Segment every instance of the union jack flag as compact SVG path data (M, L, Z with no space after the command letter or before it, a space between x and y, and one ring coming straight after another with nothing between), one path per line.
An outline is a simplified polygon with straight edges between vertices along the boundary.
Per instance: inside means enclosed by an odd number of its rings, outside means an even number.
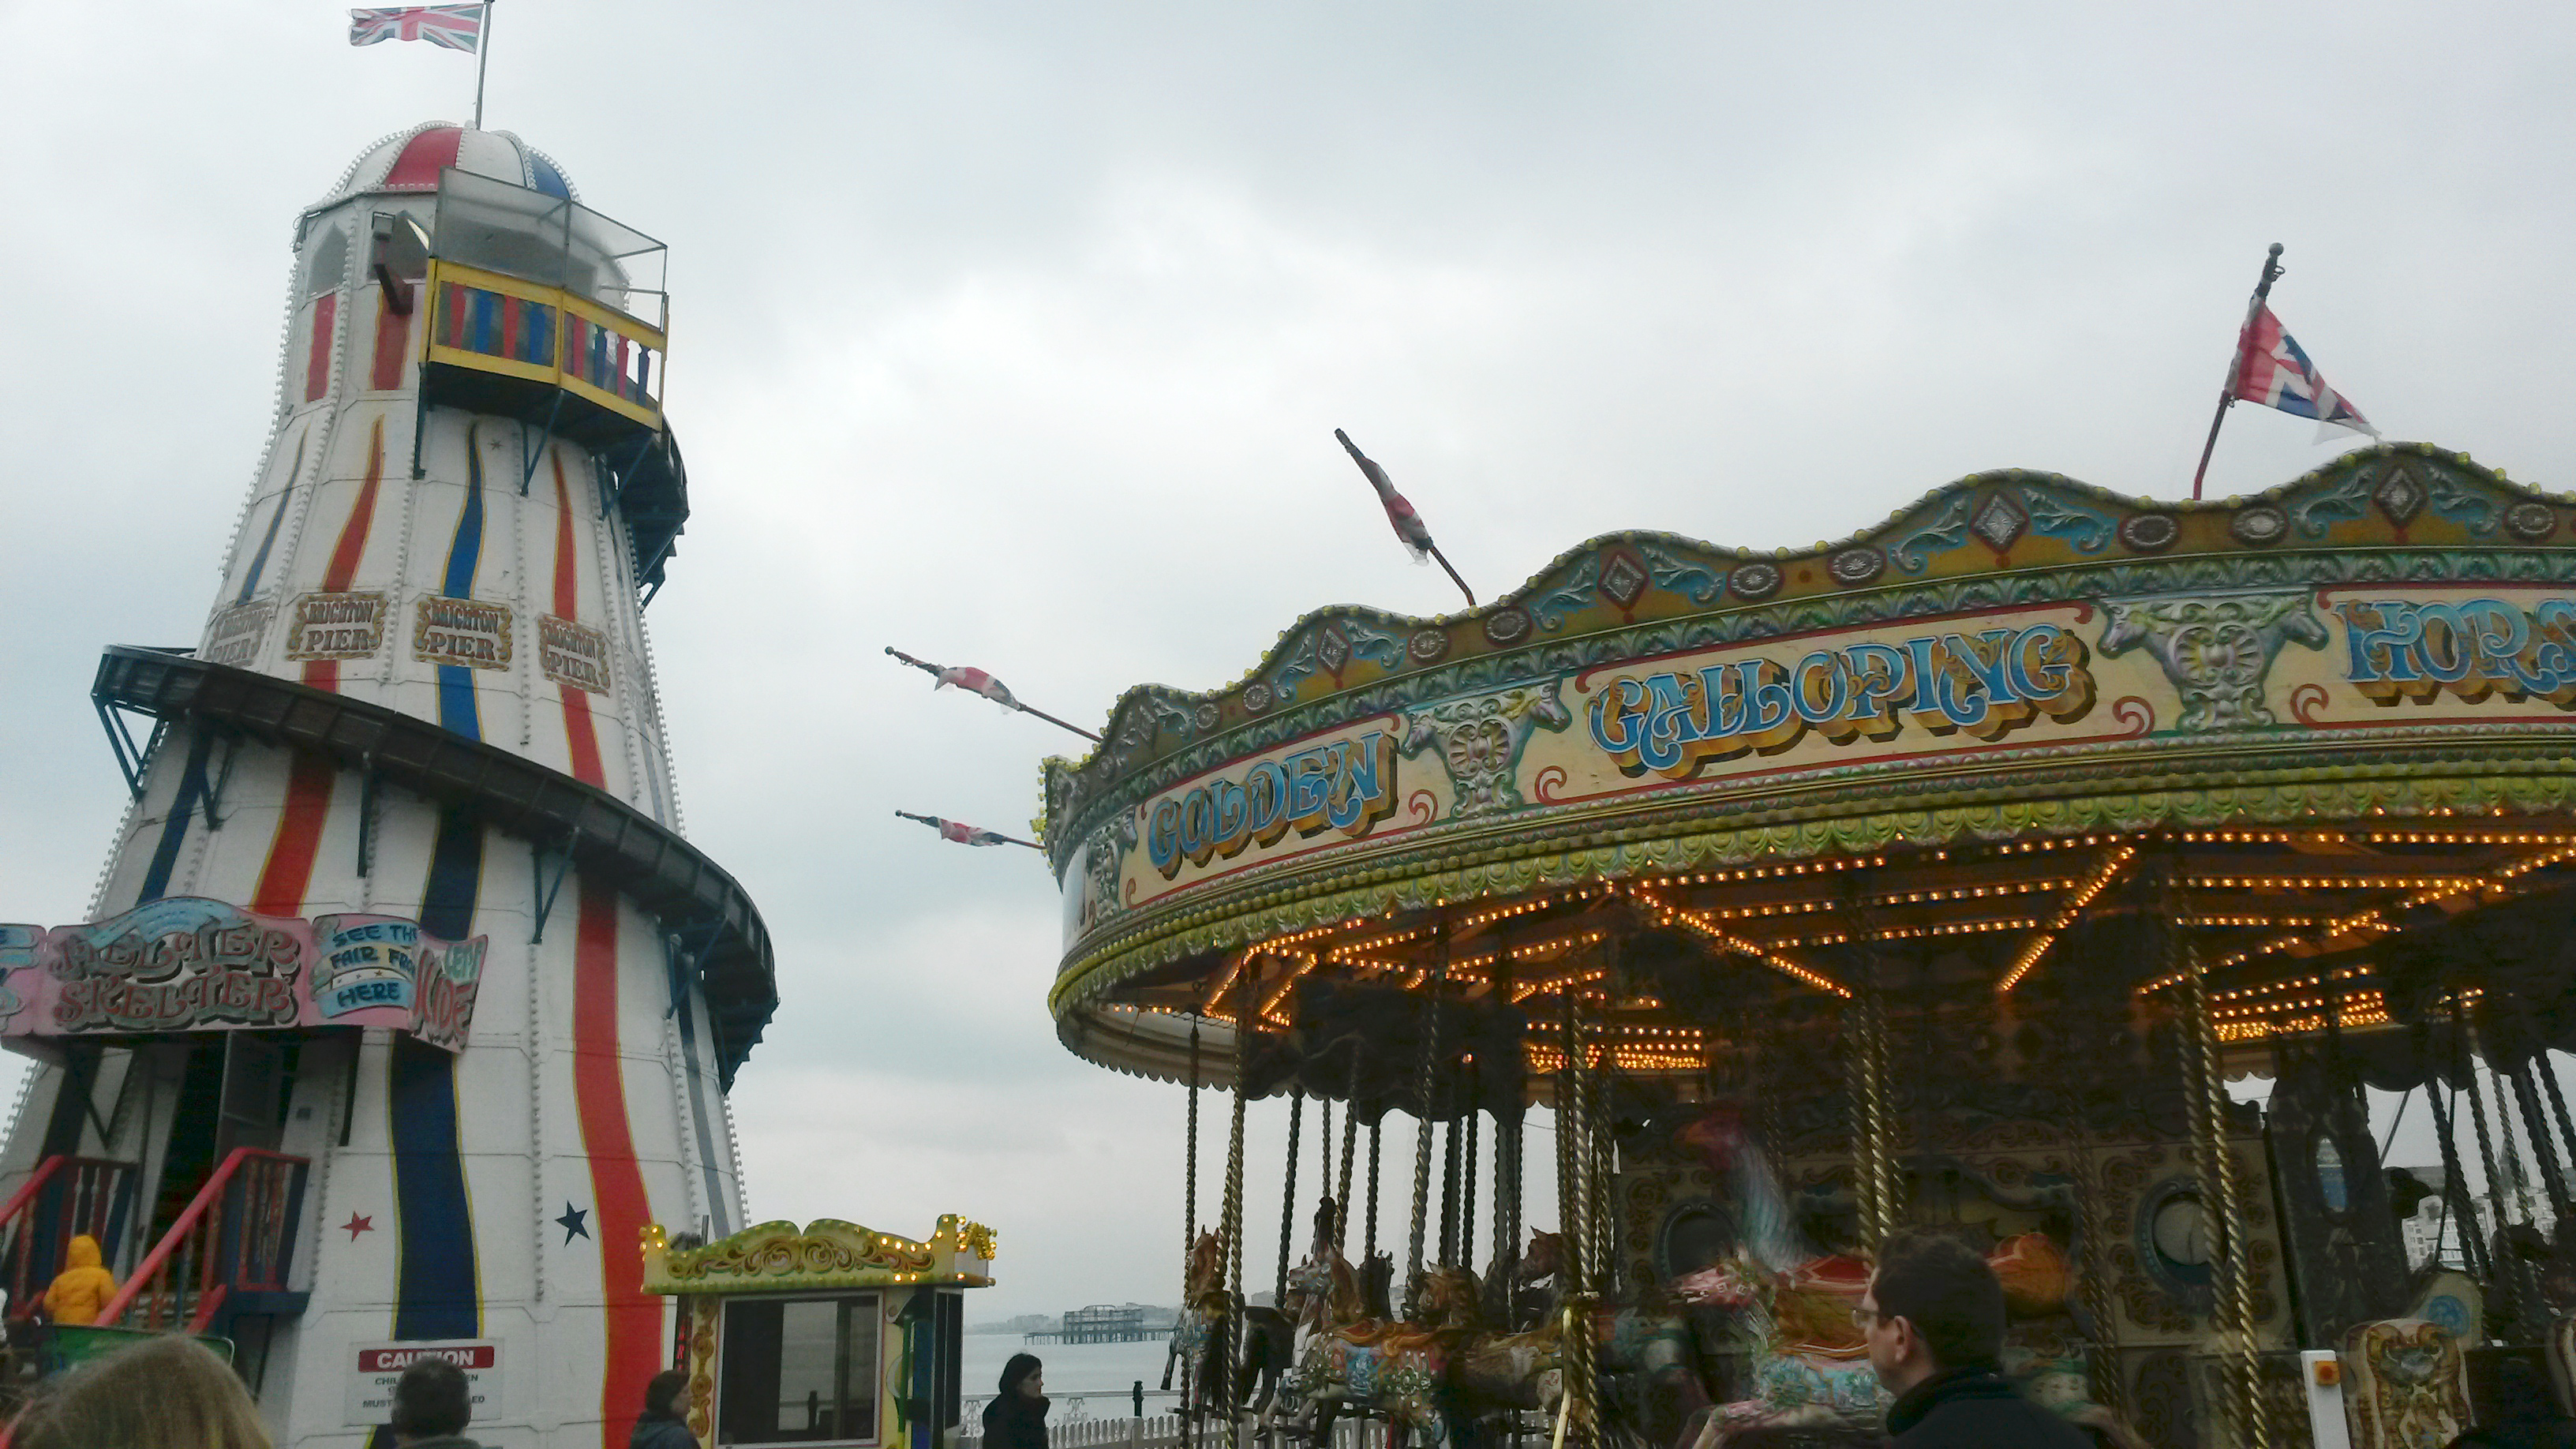
M2321 437L2328 427L2340 427L2378 438L2380 432L2325 381L2267 305L2259 305L2247 321L2241 335L2230 395L2319 421Z
M1426 562L1436 549L1426 525L1409 501L1395 489L1383 467L1363 454L1339 428L1334 434L1356 462L1379 497L1391 527L1418 564Z
M1011 708L1020 708L1019 703L1006 685L983 670L972 667L936 668L934 688L952 686L976 693L995 702Z
M964 823L934 816L896 810L895 815L933 827L943 840L981 847L1013 844L1039 850L1033 842Z
M351 10L350 44L357 47L387 40L424 41L446 48L472 53L478 50L485 7L478 4Z

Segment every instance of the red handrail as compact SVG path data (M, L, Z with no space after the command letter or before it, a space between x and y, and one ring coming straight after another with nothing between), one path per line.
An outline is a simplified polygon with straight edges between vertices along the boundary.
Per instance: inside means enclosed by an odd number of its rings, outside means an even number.
M135 1169L133 1163L58 1153L44 1159L30 1177L0 1208L0 1234L15 1227L18 1235L4 1256L12 1315L22 1318L32 1315L41 1304L41 1286L33 1279L51 1275L53 1266L38 1267L32 1260L34 1221L40 1192L55 1184L74 1199L64 1201L57 1226L66 1239L74 1232L88 1232L104 1238L121 1178ZM78 1195L88 1193L88 1220L84 1221ZM118 1245L103 1241L102 1248L112 1262ZM109 1176L85 1175L95 1169L108 1171Z
M307 1160L249 1147L239 1147L232 1151L145 1259L141 1262L95 1320L99 1326L113 1325L150 1280L160 1272L202 1218L220 1202L223 1193L245 1162L262 1159L301 1165ZM218 1285L201 1285L202 1292Z
M30 1178L0 1209L0 1228L17 1217L54 1173L71 1159L66 1154L57 1154L44 1159Z

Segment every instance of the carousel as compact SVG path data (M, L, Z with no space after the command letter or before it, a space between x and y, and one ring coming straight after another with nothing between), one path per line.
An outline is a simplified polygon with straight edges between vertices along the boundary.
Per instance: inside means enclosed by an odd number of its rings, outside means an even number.
M1967 477L1843 542L1768 553L1637 531L1586 541L1498 602L1429 621L1340 606L1300 619L1242 680L1208 693L1132 688L1087 759L1046 764L1044 842L1065 897L1065 948L1049 999L1064 1044L1090 1062L1179 1084L1189 1100L1183 1378L1211 1439L1275 1432L1321 1444L1352 1421L1397 1437L1713 1449L1729 1442L1873 1442L1881 1399L1851 1317L1875 1244L1909 1226L1962 1235L1997 1265L2012 1311L2005 1370L2067 1415L2152 1445L2418 1444L2512 1414L2563 1416L2576 1289L2571 1119L2548 1051L2575 1043L2576 787L2576 498L2537 492L2447 451L2370 447L2257 497L2158 503L2024 470ZM2395 1091L2439 1140L2439 1173L2391 1173L2363 1087ZM1285 1174L1276 1253L1241 1204L1252 1171ZM1288 1162L1244 1162L1247 1111L1285 1115ZM1554 1232L1523 1222L1526 1153L1555 1181ZM2401 1225L2432 1195L2437 1251L2409 1256Z

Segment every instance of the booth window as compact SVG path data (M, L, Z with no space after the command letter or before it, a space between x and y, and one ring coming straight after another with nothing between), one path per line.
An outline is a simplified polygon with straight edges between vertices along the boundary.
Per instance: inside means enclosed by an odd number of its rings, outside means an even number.
M878 1438L880 1296L869 1293L820 1297L734 1299L724 1304L718 1412L718 1445L806 1443L865 1444Z

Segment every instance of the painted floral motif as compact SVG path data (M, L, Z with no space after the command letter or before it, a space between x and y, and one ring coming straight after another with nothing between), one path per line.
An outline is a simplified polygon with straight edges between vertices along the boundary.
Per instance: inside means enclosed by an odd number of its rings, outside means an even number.
M2104 657L2114 657L2143 644L2177 690L2185 706L2176 727L2189 733L2278 725L2264 701L2264 682L2270 664L2286 640L2321 650L2329 638L2308 594L2301 592L2151 600L2104 600L2105 625L2097 647Z
M1670 550L1650 543L1638 543L1637 550L1648 566L1654 583L1659 588L1682 595L1699 604L1713 604L1725 590L1726 577L1697 562L1682 558Z
M1513 780L1524 745L1536 729L1563 730L1572 718L1557 696L1558 681L1551 679L1406 713L1399 751L1408 758L1435 747L1453 786L1452 820L1509 812L1525 806Z
M2296 507L2293 517L2298 531L2310 538L2324 538L2335 522L2358 520L2363 516L2370 494L2371 477L2367 471L2357 473L2337 487L2319 493ZM2248 537L2240 527L2234 530L2246 542L2270 541L2266 538ZM2238 524L2254 509L2239 514ZM2276 536L2281 530L2276 528L2271 532Z
M1353 658L1374 662L1390 672L1402 667L1404 644L1397 636L1342 617L1308 629L1288 656L1280 662L1269 679L1270 691L1281 704L1297 699L1301 682L1321 672L1337 679Z
M1928 565L1929 557L1922 545L1933 544L1935 552L1945 552L1963 544L1970 524L1973 497L1963 492L1954 498L1939 518L1901 540L1891 552L1899 568L1906 573L1919 573Z
M2430 498L2434 512L2442 517L2461 524L2477 537L2491 537L2498 529L2504 510L2499 501L2440 473L2434 473L2430 486Z
M2063 539L2079 552L2094 553L2106 547L2116 532L2111 516L2045 489L2025 486L2020 492L2031 517L2031 528L2041 535Z

